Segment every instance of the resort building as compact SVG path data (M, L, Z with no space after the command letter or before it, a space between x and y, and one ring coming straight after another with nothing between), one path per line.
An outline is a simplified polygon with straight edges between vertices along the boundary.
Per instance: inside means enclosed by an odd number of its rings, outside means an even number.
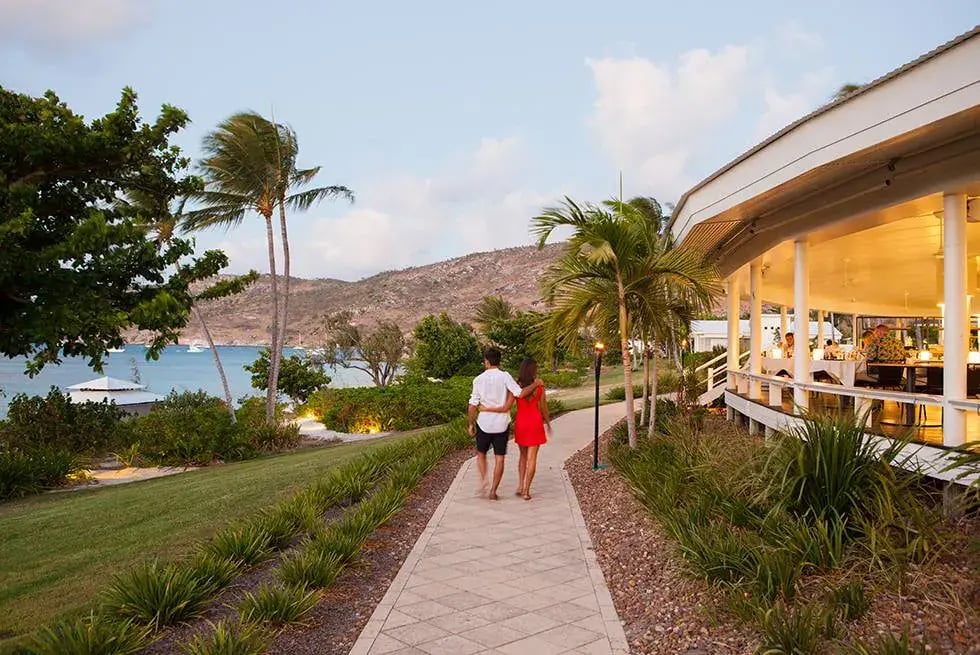
M89 402L114 404L127 413L134 415L144 415L150 412L157 402L163 400L162 396L146 391L146 386L136 382L106 376L67 387L68 394L73 403L80 403Z
M718 348L728 349L728 324L727 320L693 320L688 337L692 352L708 352ZM791 317L785 311L780 314L763 314L760 323L763 336L763 348L778 346L780 341L788 334L800 333ZM808 339L816 343L825 343L825 339L840 343L843 334L828 321L809 321ZM751 321L743 318L739 323L739 340L745 340L750 338Z
M683 195L671 218L670 229L681 244L700 248L716 262L727 281L728 304L726 374L717 377L730 418L746 421L754 433L792 426L807 409L870 412L872 432L888 437L911 435L917 443L917 458L938 477L949 449L980 438L980 352L976 338L980 299L980 33L979 27L798 120L726 165ZM813 312L851 315L858 341L866 329L875 331L866 350L824 352L797 338L790 352L772 348L763 326L762 304L784 306L789 315L813 318ZM739 307L743 299L751 304L748 354L739 351Z

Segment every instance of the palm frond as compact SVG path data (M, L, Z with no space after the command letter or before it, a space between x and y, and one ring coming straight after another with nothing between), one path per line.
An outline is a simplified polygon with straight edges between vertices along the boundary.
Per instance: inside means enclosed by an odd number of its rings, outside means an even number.
M354 202L354 195L352 191L344 186L328 186L299 192L285 198L285 203L288 208L303 211L325 199L338 197L343 198L352 203Z

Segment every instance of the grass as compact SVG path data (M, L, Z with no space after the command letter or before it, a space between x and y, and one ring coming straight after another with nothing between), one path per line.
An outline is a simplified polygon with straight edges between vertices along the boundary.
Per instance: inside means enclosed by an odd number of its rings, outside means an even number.
M24 633L65 616L78 615L87 610L114 574L149 559L174 560L192 551L195 545L231 523L250 517L342 464L363 453L372 452L393 438L381 440L318 448L204 469L175 476L88 491L38 496L0 506L0 529L4 546L0 551L0 639Z

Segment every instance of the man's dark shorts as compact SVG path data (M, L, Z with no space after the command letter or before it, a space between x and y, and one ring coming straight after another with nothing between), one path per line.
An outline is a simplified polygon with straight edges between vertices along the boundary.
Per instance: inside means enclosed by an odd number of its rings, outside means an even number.
M478 452L482 454L486 454L492 446L495 456L501 456L506 455L507 446L509 435L508 431L497 433L486 433L477 425L476 432L476 447Z

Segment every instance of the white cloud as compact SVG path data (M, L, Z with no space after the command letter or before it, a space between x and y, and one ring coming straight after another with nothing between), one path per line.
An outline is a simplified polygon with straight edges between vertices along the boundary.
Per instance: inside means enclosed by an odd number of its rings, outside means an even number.
M701 48L681 54L675 65L665 64L638 57L591 59L585 61L592 71L597 93L594 109L589 121L597 135L601 146L616 166L631 174L641 176L645 184L656 197L677 198L694 179L686 166L699 148L710 142L711 133L734 112L748 73L748 49L742 46L728 46L714 53Z
M526 190L523 173L525 156L517 138L488 139L481 141L471 153L451 163L437 176L402 175L376 181L358 196L358 203L339 216L303 219L304 238L291 239L294 273L301 276L354 279L381 271L428 263L468 253L530 243L528 229L530 217L558 194L546 195ZM248 261L256 261L250 252Z
M766 84L763 94L765 105L765 111L760 117L756 126L755 136L758 141L770 136L784 127L797 120L825 102L829 100L834 77L834 69L830 67L825 67L803 75L793 89L783 90L777 88L772 84Z
M67 49L84 42L118 34L131 27L145 17L152 3L147 0L0 0L0 38L6 44L13 44L44 52Z

